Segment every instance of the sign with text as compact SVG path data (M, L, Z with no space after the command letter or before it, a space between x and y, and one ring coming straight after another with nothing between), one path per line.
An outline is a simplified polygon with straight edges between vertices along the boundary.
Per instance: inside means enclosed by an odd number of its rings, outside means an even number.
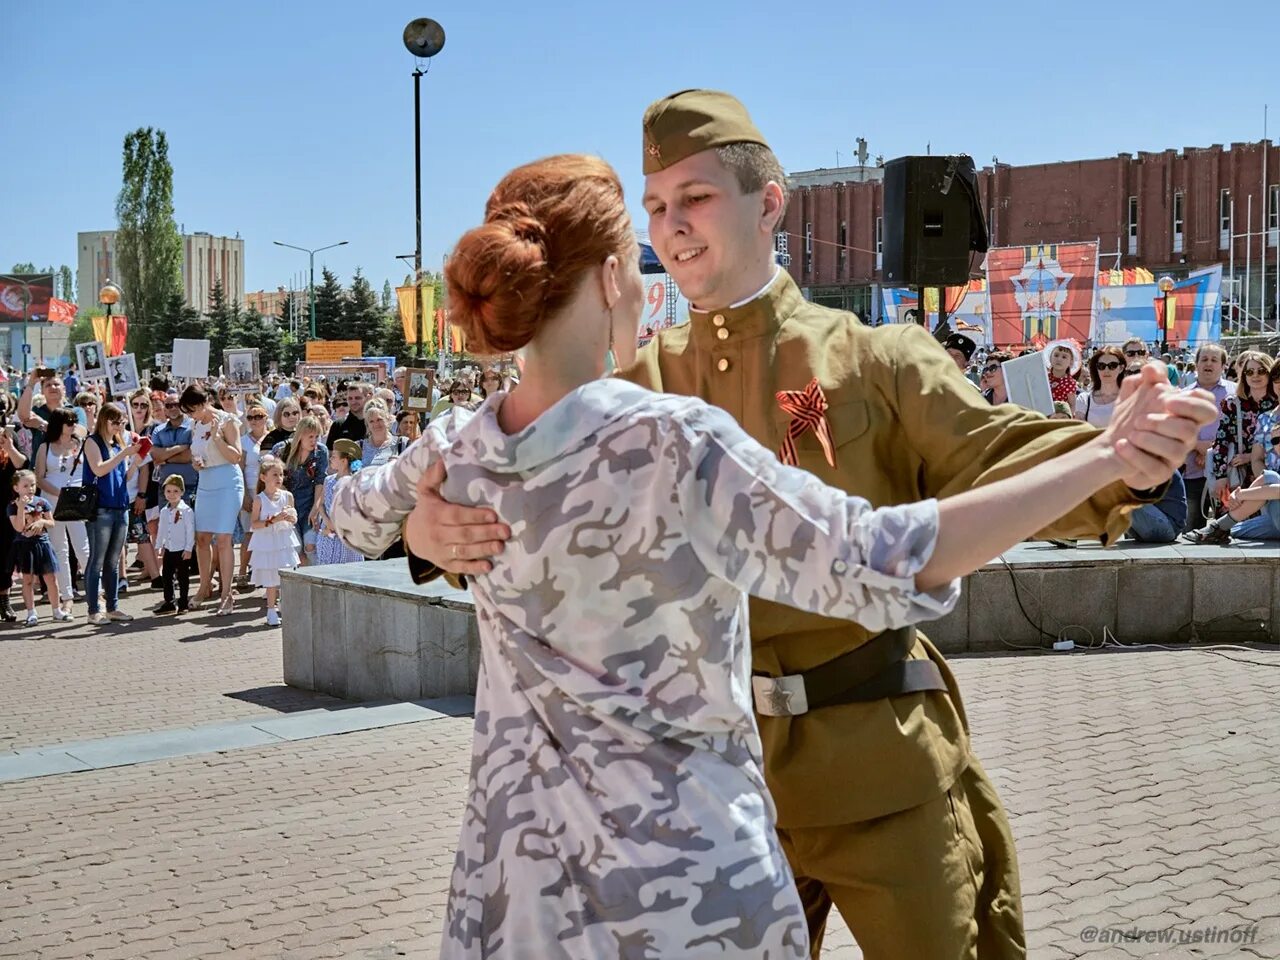
M313 340L306 343L306 363L341 363L345 357L362 355L362 341Z

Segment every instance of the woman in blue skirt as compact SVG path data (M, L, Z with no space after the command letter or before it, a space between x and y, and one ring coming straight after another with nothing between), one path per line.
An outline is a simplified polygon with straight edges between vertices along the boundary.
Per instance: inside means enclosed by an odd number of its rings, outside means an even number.
M244 479L240 468L243 458L238 419L214 408L203 390L193 386L186 389L180 399L180 407L193 421L191 450L192 462L199 475L195 506L196 546L200 583L192 608L211 598L215 554L222 598L216 612L221 615L231 612L234 607L234 558L232 537L244 497Z

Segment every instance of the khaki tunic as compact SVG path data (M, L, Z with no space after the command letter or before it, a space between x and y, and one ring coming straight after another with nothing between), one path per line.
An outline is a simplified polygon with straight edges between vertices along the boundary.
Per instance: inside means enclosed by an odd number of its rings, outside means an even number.
M656 390L699 397L730 412L757 441L777 451L791 418L777 407L776 390L801 390L816 377L826 396L837 465L830 467L812 430L796 442L799 464L825 482L880 506L946 496L1017 473L1093 438L1099 431L1082 423L1054 421L1012 405L988 406L925 329L911 324L868 329L854 315L808 303L788 274L781 273L763 295L745 305L708 314L692 311L690 324L662 332L621 376ZM947 791L969 762L967 723L953 677L938 650L922 638L910 655L934 658L951 688L951 696L936 692L823 708L792 719L759 716L768 784L777 803L779 828L817 827L869 820L924 804ZM754 670L774 676L800 672L828 661L866 642L870 635L861 627L752 598L750 607ZM1111 543L1128 527L1127 513L1140 504L1126 487L1116 483L1041 533L1042 537L1098 536Z

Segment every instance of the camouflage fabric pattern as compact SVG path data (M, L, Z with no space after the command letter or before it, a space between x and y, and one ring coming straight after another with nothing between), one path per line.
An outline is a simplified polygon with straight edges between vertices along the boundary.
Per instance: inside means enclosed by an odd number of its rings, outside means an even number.
M777 461L726 414L697 399L656 394L614 379L581 386L522 432L506 436L496 422L500 393L473 414L462 410L436 423L400 459L341 482L331 515L343 540L372 557L384 550L415 503L415 480L439 457L449 471L443 494L451 502L492 506L514 532L490 574L472 580L482 642L470 789L452 883L443 950L445 957L625 958L750 956L777 960L808 955L806 924L789 868L778 846L751 700L748 592L882 630L940 616L956 603L958 582L930 595L915 591L913 579L936 543L936 501L877 510Z

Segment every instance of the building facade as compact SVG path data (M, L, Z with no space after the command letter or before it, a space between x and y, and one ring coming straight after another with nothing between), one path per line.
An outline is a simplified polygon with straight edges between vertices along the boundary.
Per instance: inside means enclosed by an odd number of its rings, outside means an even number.
M993 246L1013 246L1097 239L1102 267L1142 267L1176 276L1219 263L1224 267L1224 301L1230 297L1253 317L1275 318L1280 285L1280 146L1239 143L1097 159L1022 166L1000 164L980 170L978 182ZM867 177L860 167L789 174L790 199L778 244L791 274L812 300L877 319L883 234L883 186L880 178Z
M245 302L244 267L244 241L240 238L216 237L204 231L182 235L182 278L184 299L187 305L202 312L209 310L209 299L215 280L221 278L227 300ZM78 233L78 306L83 310L97 307L97 294L107 279L121 281L115 246L116 231L93 231Z

